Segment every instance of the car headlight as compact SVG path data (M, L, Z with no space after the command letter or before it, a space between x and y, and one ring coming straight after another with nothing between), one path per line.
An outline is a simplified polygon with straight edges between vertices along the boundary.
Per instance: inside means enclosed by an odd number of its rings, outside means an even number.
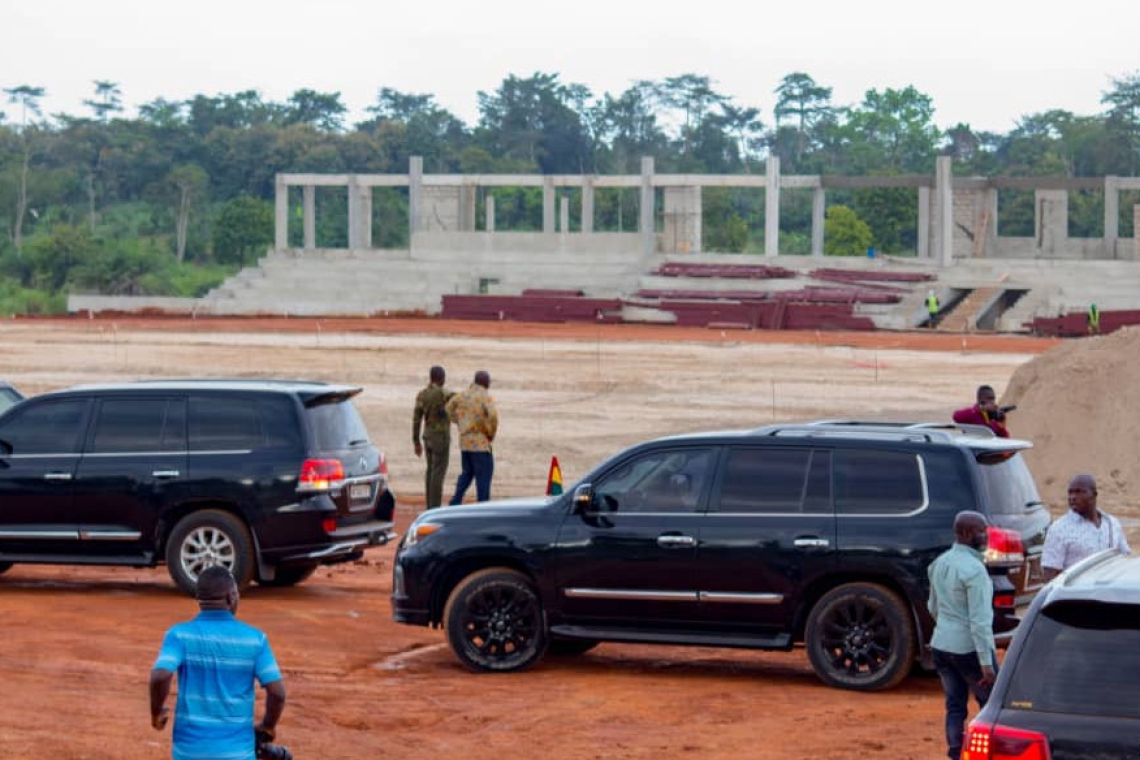
M441 529L442 525L428 522L413 524L405 536L404 546L409 547L414 546L422 539Z

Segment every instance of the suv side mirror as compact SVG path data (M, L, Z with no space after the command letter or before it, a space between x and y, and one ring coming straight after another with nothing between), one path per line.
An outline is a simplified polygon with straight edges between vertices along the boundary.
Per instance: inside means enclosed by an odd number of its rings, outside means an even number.
M593 487L591 483L582 483L574 490L573 497L574 510L578 513L586 513L593 510L595 498Z

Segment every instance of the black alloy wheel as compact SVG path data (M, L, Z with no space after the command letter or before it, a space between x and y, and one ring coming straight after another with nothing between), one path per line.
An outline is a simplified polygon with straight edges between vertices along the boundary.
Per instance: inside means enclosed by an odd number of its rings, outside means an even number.
M488 568L472 574L461 581L452 592L445 607L443 619L450 645L458 658L471 670L503 672L523 670L538 660L546 650L548 641L542 606L534 587L522 573L506 568Z

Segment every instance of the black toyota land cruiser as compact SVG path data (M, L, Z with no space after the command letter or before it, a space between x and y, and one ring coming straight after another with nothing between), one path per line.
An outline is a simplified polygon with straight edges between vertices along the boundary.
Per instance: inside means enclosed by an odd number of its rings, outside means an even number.
M352 400L361 388L315 382L275 380L170 380L81 386L28 398L0 415L0 573L17 563L153 566L164 562L177 586L192 593L199 572L214 563L228 566L240 584L291 585L304 581L319 565L358 559L366 548L392 539L394 497L388 489L385 456L372 443Z
M562 496L435 509L421 514L405 534L394 561L392 602L395 621L443 627L458 658L473 670L517 670L531 665L547 651L580 654L603 640L787 650L802 642L817 674L828 684L862 691L897 685L918 661L928 662L927 565L951 544L953 515L966 508L984 512L992 523L989 555L997 584L995 630L1003 634L1016 625L1015 594L1030 595L1040 585L1038 559L1048 516L1020 454L1030 443L994 437L987 429L973 426L831 421L662 438L629 448L600 465ZM1006 575L1017 571L1016 591Z

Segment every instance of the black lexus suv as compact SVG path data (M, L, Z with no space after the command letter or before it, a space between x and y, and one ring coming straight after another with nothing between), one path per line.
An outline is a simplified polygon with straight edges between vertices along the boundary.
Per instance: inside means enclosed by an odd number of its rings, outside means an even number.
M395 621L444 628L456 656L473 670L506 671L528 667L546 653L581 654L603 640L787 650L803 643L815 671L827 684L858 690L879 690L899 683L918 662L929 666L928 564L953 542L952 523L958 510L973 509L986 513L992 525L987 556L995 582L995 632L1006 636L1016 626L1015 603L1040 587L1039 556L1049 518L1021 454L1031 443L995 437L987 428L966 425L871 423L835 420L663 438L636 445L603 462L564 495L436 509L421 513L403 537L394 562L392 600Z
M372 442L352 399L362 388L314 382L279 380L168 380L81 386L31 397L0 414L0 573L19 563L149 566L165 563L174 582L192 594L199 572L213 564L227 565L243 588L254 580L265 586L291 586L309 577L318 566L358 559L366 548L393 539L394 496L388 489L385 456Z
M1140 755L1140 557L1120 555L1112 549L1093 555L1056 578L1036 596L1004 659L990 700L967 729L962 760L1133 760Z

